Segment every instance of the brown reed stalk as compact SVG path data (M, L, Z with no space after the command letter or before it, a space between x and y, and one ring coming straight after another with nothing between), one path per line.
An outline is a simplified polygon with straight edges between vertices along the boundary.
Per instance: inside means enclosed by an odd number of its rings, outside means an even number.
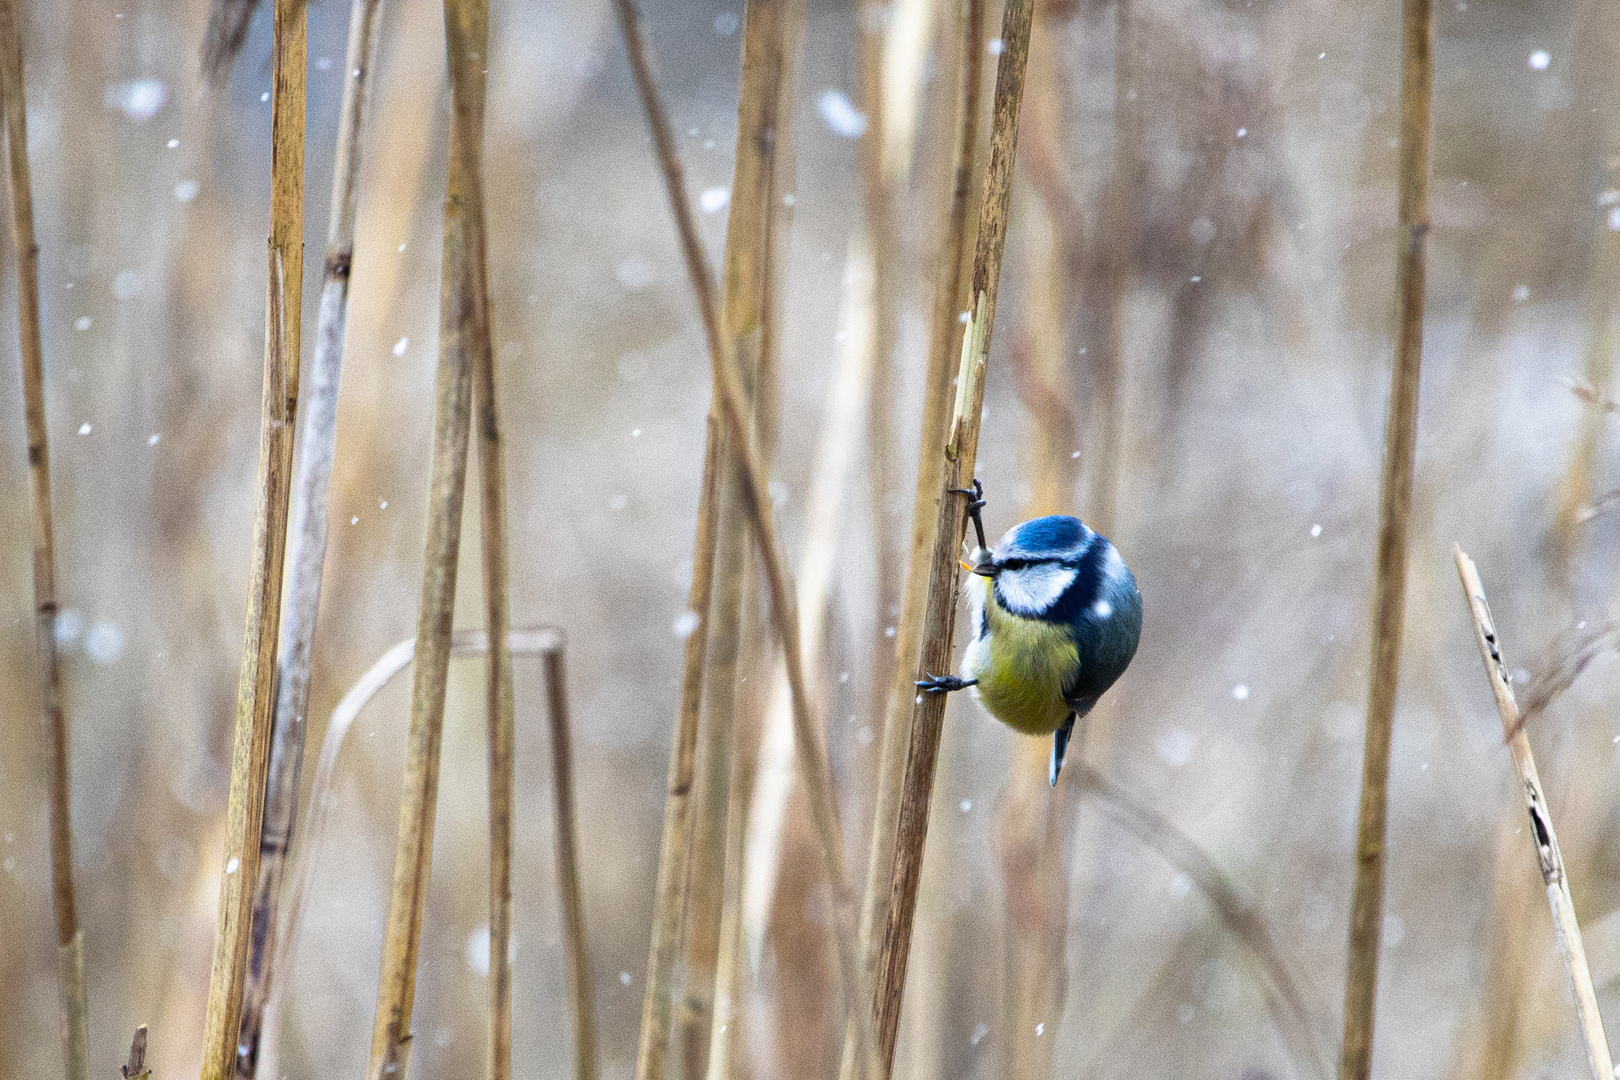
M25 90L22 44L13 0L0 0L0 97L3 103L12 204L11 236L17 257L18 313L32 517L34 616L40 697L50 751L48 771L52 890L58 952L59 1018L67 1080L88 1080L87 1005L84 977L83 940L78 922L72 868L69 744L55 631L57 608L55 580L54 533L39 309L38 250L34 227L30 168L28 159Z
M950 430L942 448L944 458L923 636L921 671L938 673L950 670L955 613L960 590L958 554L966 526L964 488L972 485L983 409L984 383L1005 239L1033 13L1033 0L1009 0L1004 9L990 138L971 285L971 305L964 335ZM945 704L944 694L918 694L914 708L889 883L889 897L874 983L873 1012L883 1078L892 1072L894 1051Z
M481 343L488 340L488 313L481 170L487 4L482 0L445 0L444 16L451 101L449 170L445 203L440 308L440 342L428 524L404 789L368 1076L373 1080L391 1080L405 1071L411 1038L410 1027L422 917L430 872L442 733L471 418L472 380ZM497 959L492 942L492 973Z
M1397 341L1382 469L1369 687L1356 852L1356 870L1350 919L1340 1080L1367 1080L1371 1067L1382 918L1389 761L1404 615L1422 345L1431 139L1430 104L1433 74L1432 0L1403 0L1401 127L1399 142L1399 243L1396 290Z
M888 872L893 858L896 825L904 780L919 663L920 639L928 603L929 557L936 544L944 460L940 450L947 436L950 416L953 346L956 342L962 270L966 255L973 166L976 155L982 78L984 0L963 0L959 5L961 58L955 113L956 129L950 183L941 232L930 333L909 551L896 632L893 674L882 735L866 881L859 923L859 946L869 979L875 973L889 901ZM840 1080L853 1080L855 1065L853 1031L847 1031Z
M448 41L452 80L464 87L468 120L462 147L470 192L465 273L478 281L463 312L462 346L471 355L480 477L480 529L485 627L491 643L485 654L488 757L490 865L490 1080L509 1080L512 1069L511 970L509 949L511 934L515 719L512 659L508 638L510 623L508 544L504 457L494 365L482 202L482 132L488 47L488 0L456 0L457 19ZM584 962L583 919L573 847L571 773L563 762L555 782L568 785L569 817L558 816L557 842L563 877L565 921L574 950L570 970L576 1001L576 1035L591 1028ZM550 681L554 748L567 752L566 715L560 646L546 657ZM594 1051L587 1038L578 1049L581 1080L594 1078ZM447 5L447 28L452 25Z
M856 1017L865 1061L871 1051L864 1009L859 1008L864 982L856 956L854 915L845 872L841 834L825 749L813 722L804 679L794 592L777 537L759 449L748 425L747 398L728 342L721 334L713 280L697 230L668 119L648 67L632 0L615 0L635 79L649 125L681 246L706 333L727 437L738 459L743 506L769 583L770 619L782 648L792 700L796 751L833 898L833 935L846 1005L852 1017ZM863 1074L876 1076L870 1067Z
M262 1023L278 950L278 912L295 826L306 727L312 642L317 618L327 537L327 489L335 456L337 404L353 255L362 130L377 46L379 0L354 0L351 9L345 80L337 142L327 248L308 394L303 404L303 432L292 485L287 562L290 567L283 596L275 696L275 715L266 785L259 873L253 903L254 930L249 950L236 1069L239 1080L252 1080L258 1065Z
M568 955L568 978L573 1011L577 1077L581 1080L594 1080L598 1074L590 980L590 968L577 847L577 819L573 777L572 731L568 701L563 638L558 634L554 646L543 653L548 697L548 716L551 738L556 858Z
M1601 1019L1562 856L1526 734L1519 722L1519 714L1497 634L1474 562L1454 542L1453 554L1472 620L1476 642L1493 694L1531 824L1530 835L1547 893L1561 957L1564 962L1576 1009L1576 1017L1593 1080L1613 1080L1614 1068Z
M780 194L776 182L791 118L790 75L795 62L794 0L756 0L744 8L736 151L724 261L722 328L741 375L751 426L762 441L771 428L756 423L755 411L774 412L778 310L773 302L785 236L778 236ZM735 726L738 722L739 669L749 608L744 602L749 540L729 441L724 449L726 478L721 481L717 548L706 673L698 809L693 838L683 936L685 974L676 1021L676 1042L682 1053L687 1077L705 1072L721 941L727 824Z
M261 834L274 707L274 687L300 366L303 250L303 187L307 10L304 0L274 0L272 76L272 176L266 345L252 569L237 702L218 928L205 1019L202 1080L222 1080L235 1075L254 896L259 877Z

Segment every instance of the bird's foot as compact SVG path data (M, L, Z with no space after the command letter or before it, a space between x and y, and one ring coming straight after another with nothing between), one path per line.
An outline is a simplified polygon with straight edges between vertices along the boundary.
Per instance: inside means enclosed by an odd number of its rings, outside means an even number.
M980 551L988 550L981 514L986 503L981 482L975 477L970 488L948 489L952 493L962 494L969 499L965 511L974 526Z
M963 689L977 684L978 679L966 679L953 675L939 676L928 675L923 679L919 680L914 684L926 693L946 693Z

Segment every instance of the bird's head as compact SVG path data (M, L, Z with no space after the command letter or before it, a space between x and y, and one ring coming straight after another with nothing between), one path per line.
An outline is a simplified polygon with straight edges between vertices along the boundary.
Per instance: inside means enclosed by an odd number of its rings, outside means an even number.
M1039 617L1051 611L1080 575L1086 554L1101 538L1076 518L1065 516L1049 516L1026 521L1007 532L991 550L976 549L971 557L973 572L992 579L998 601L1011 612L1028 617Z

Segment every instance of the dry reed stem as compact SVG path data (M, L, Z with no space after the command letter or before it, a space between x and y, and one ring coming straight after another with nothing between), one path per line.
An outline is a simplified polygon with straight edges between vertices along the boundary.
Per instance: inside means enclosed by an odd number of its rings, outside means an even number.
M479 471L480 540L485 626L492 644L485 653L490 861L490 1080L509 1080L512 1069L511 968L509 948L511 933L515 719L512 659L507 639L510 626L508 538L503 442L500 427L488 288L482 188L483 105L488 37L488 0L454 0L446 5L450 80L467 104L455 117L464 127L461 148L468 191L463 272L474 283L462 312L461 342L472 361ZM573 845L571 773L562 761L556 782L568 785L568 817L559 814L557 837L566 925L574 949L570 967L576 1013L576 1034L591 1029L589 1002L582 1000L584 971L583 923ZM566 712L560 646L546 660L550 675L553 739L567 753ZM588 1038L578 1046L580 1080L595 1080L594 1050Z
M1456 543L1452 550L1472 620L1475 639L1490 683L1531 824L1531 836L1546 889L1561 957L1564 961L1576 1007L1576 1017L1593 1080L1613 1080L1614 1069L1598 1008L1564 863L1528 740L1519 721L1518 709L1477 568Z
M1210 854L1157 811L1136 799L1084 761L1073 763L1081 791L1098 799L1103 811L1187 877L1211 904L1224 927L1243 945L1260 971L1272 1016L1300 1071L1325 1077L1330 1074L1329 1063L1296 973L1283 957L1258 906L1236 886Z
M643 1010L636 1071L638 1080L662 1076L669 1045L676 960L681 948L682 919L685 911L692 829L692 793L696 768L696 753L705 681L705 664L719 527L721 474L724 463L719 394L715 392L706 424L705 454L687 611L696 621L684 644L681 701L672 737ZM633 0L615 0L615 12L638 90L651 116L661 117ZM712 368L719 369L722 344L707 268L700 266L701 281L694 277L695 286L708 295L700 305ZM660 148L660 157L673 163L674 174L665 181L684 197L684 182L672 141ZM655 138L671 139L666 124L653 123Z
M226 85L233 64L243 45L259 0L211 0L201 53L201 75L206 84L217 91Z
M275 0L273 23L271 200L266 338L252 569L237 701L219 918L204 1028L202 1080L222 1080L235 1075L254 896L258 881L262 824L269 757L294 436L299 386L302 299L304 140L307 10L304 0Z
M936 539L932 557L927 608L923 629L922 671L939 673L950 670L955 613L960 590L958 555L966 524L964 496L954 491L972 484L982 415L985 376L1005 239L1033 13L1033 0L1009 0L1004 9L989 147L970 294L972 303L964 335L950 431L942 449L944 457ZM873 1011L883 1077L891 1072L934 779L942 731L945 694L917 694L912 720L880 957L875 972Z
M327 490L335 456L337 404L353 255L362 131L377 46L379 0L354 0L351 9L344 87L336 151L327 247L314 350L303 411L303 431L293 477L286 560L289 566L282 605L274 720L267 777L259 872L253 904L254 932L250 946L241 1018L237 1074L240 1080L252 1080L258 1065L263 1012L270 993L278 947L278 911L295 825L306 728L312 643L318 610L327 537Z
M1399 246L1396 291L1397 341L1382 468L1369 686L1356 851L1356 870L1350 919L1340 1080L1367 1080L1371 1069L1381 931L1389 765L1392 722L1396 698L1404 614L1422 343L1431 140L1430 103L1433 74L1432 0L1403 0L1403 61L1399 150Z
M404 789L368 1076L373 1080L390 1080L406 1070L422 916L430 874L443 723L471 419L472 378L482 335L487 335L487 284L485 278L481 159L487 6L479 0L445 0L444 15L451 101L449 170L445 202L440 309L440 353L437 378L428 524Z
M872 978L878 961L882 927L887 917L888 871L893 857L896 825L905 771L919 662L920 634L928 604L929 556L936 543L944 460L939 450L947 437L951 403L952 347L955 342L978 131L983 49L983 0L961 0L960 36L962 61L957 83L956 128L949 193L942 225L928 353L909 552L897 623L892 684L883 728L866 877L859 924L859 947L868 978ZM847 1030L840 1080L852 1080L855 1066L853 1032Z
M589 955L577 847L577 819L573 777L572 731L568 702L563 638L559 635L554 646L543 653L548 695L548 714L552 753L555 847L567 950L567 970L573 1014L577 1077L581 1080L594 1080L598 1073L595 1046L595 1028L591 998Z
M742 38L736 150L725 248L722 329L740 373L752 427L763 446L773 431L777 385L775 352L779 334L779 253L786 238L778 235L778 172L792 159L784 144L790 130L791 74L795 55L794 0L756 0L746 6ZM720 495L719 530L706 665L701 768L683 929L684 983L676 1016L676 1041L683 1053L686 1076L705 1072L720 951L734 729L738 723L739 667L752 606L744 603L749 541L729 439Z
M669 123L646 61L632 0L615 0L638 89L647 116L681 246L708 339L726 437L738 458L742 499L769 585L771 623L782 647L793 704L795 745L833 899L833 934L846 1006L857 1023L863 1061L871 1062L872 1045L864 1009L860 1007L864 982L855 949L855 919L845 871L841 834L825 749L813 722L804 679L794 592L777 537L759 449L749 429L745 394L734 356L719 333L720 322L713 281L697 231ZM868 1078L877 1075L871 1067L862 1071Z
M0 98L3 102L12 203L11 236L17 257L18 319L32 519L34 618L41 708L50 749L48 772L52 894L59 967L59 1022L67 1080L88 1080L87 1005L83 966L83 938L78 924L72 866L69 744L55 631L57 611L51 486L39 310L38 249L34 228L31 179L28 159L24 68L21 38L13 0L0 0Z

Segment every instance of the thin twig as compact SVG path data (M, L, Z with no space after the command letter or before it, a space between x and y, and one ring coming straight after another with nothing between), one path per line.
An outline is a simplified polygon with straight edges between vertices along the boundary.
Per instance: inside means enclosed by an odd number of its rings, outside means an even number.
M735 361L722 337L712 277L696 227L669 123L648 68L632 0L615 1L638 89L649 122L668 197L709 344L728 441L737 454L743 503L769 584L771 621L782 647L793 704L796 750L833 897L833 933L846 1005L856 1021L863 1062L872 1060L866 1013L859 1005L864 984L856 954L854 914L844 864L841 835L825 749L813 722L804 679L794 592L776 534L760 451L749 429L746 399ZM872 1067L863 1074L875 1078Z
M202 1080L222 1080L235 1074L254 894L258 882L262 824L270 746L293 445L299 385L302 299L304 139L307 13L305 0L275 0L273 25L271 202L266 343L251 583L238 689L219 918L204 1028Z
M274 720L267 777L259 872L253 904L254 929L248 961L236 1068L239 1080L251 1080L258 1066L263 1013L274 975L280 899L294 833L305 738L312 642L317 618L327 538L327 490L335 456L337 404L353 255L362 130L377 45L379 0L354 0L351 9L345 80L336 150L328 239L315 342L289 514L288 578L282 604Z
M69 744L55 631L57 608L55 582L54 531L39 313L38 250L34 228L31 178L28 157L23 53L14 0L0 0L0 97L3 101L12 202L11 235L17 257L18 313L32 517L34 615L40 700L50 755L48 772L52 889L59 967L59 1007L65 1071L68 1080L88 1080L87 1005L83 966L83 941L78 922L72 868Z
M866 881L859 923L859 946L868 979L874 977L888 905L888 870L893 857L897 817L904 780L919 662L920 638L928 602L930 555L936 544L944 460L940 450L948 434L951 402L952 352L959 326L957 317L979 123L983 45L983 0L962 0L960 7L961 68L958 76L953 167L941 232L926 374L909 553L896 630L893 676L882 735ZM846 1030L840 1080L853 1080L855 1063L853 1031Z
M1490 683L1532 827L1530 833L1547 893L1561 956L1564 961L1576 1007L1576 1016L1593 1080L1613 1080L1614 1070L1594 991L1564 863L1528 740L1522 729L1511 683L1476 566L1456 543L1452 550L1472 620L1475 639Z
M1382 468L1369 686L1356 852L1356 870L1350 919L1340 1080L1367 1080L1371 1068L1382 917L1389 761L1404 615L1422 347L1431 136L1430 103L1433 75L1433 0L1403 0L1399 205L1400 239L1396 283L1397 341Z
M596 1059L589 959L577 846L576 804L573 780L572 734L567 692L563 641L559 635L554 647L544 651L552 755L555 845L568 957L568 977L573 1009L577 1077L581 1080L593 1080L598 1074Z
M418 630L409 741L394 871L368 1074L371 1080L392 1080L406 1071L422 917L430 872L444 711L468 453L473 371L478 362L478 320L487 318L480 165L484 104L484 41L487 37L487 10L481 0L446 0L444 10L451 103L449 170L444 215L440 309L440 339L428 529Z

